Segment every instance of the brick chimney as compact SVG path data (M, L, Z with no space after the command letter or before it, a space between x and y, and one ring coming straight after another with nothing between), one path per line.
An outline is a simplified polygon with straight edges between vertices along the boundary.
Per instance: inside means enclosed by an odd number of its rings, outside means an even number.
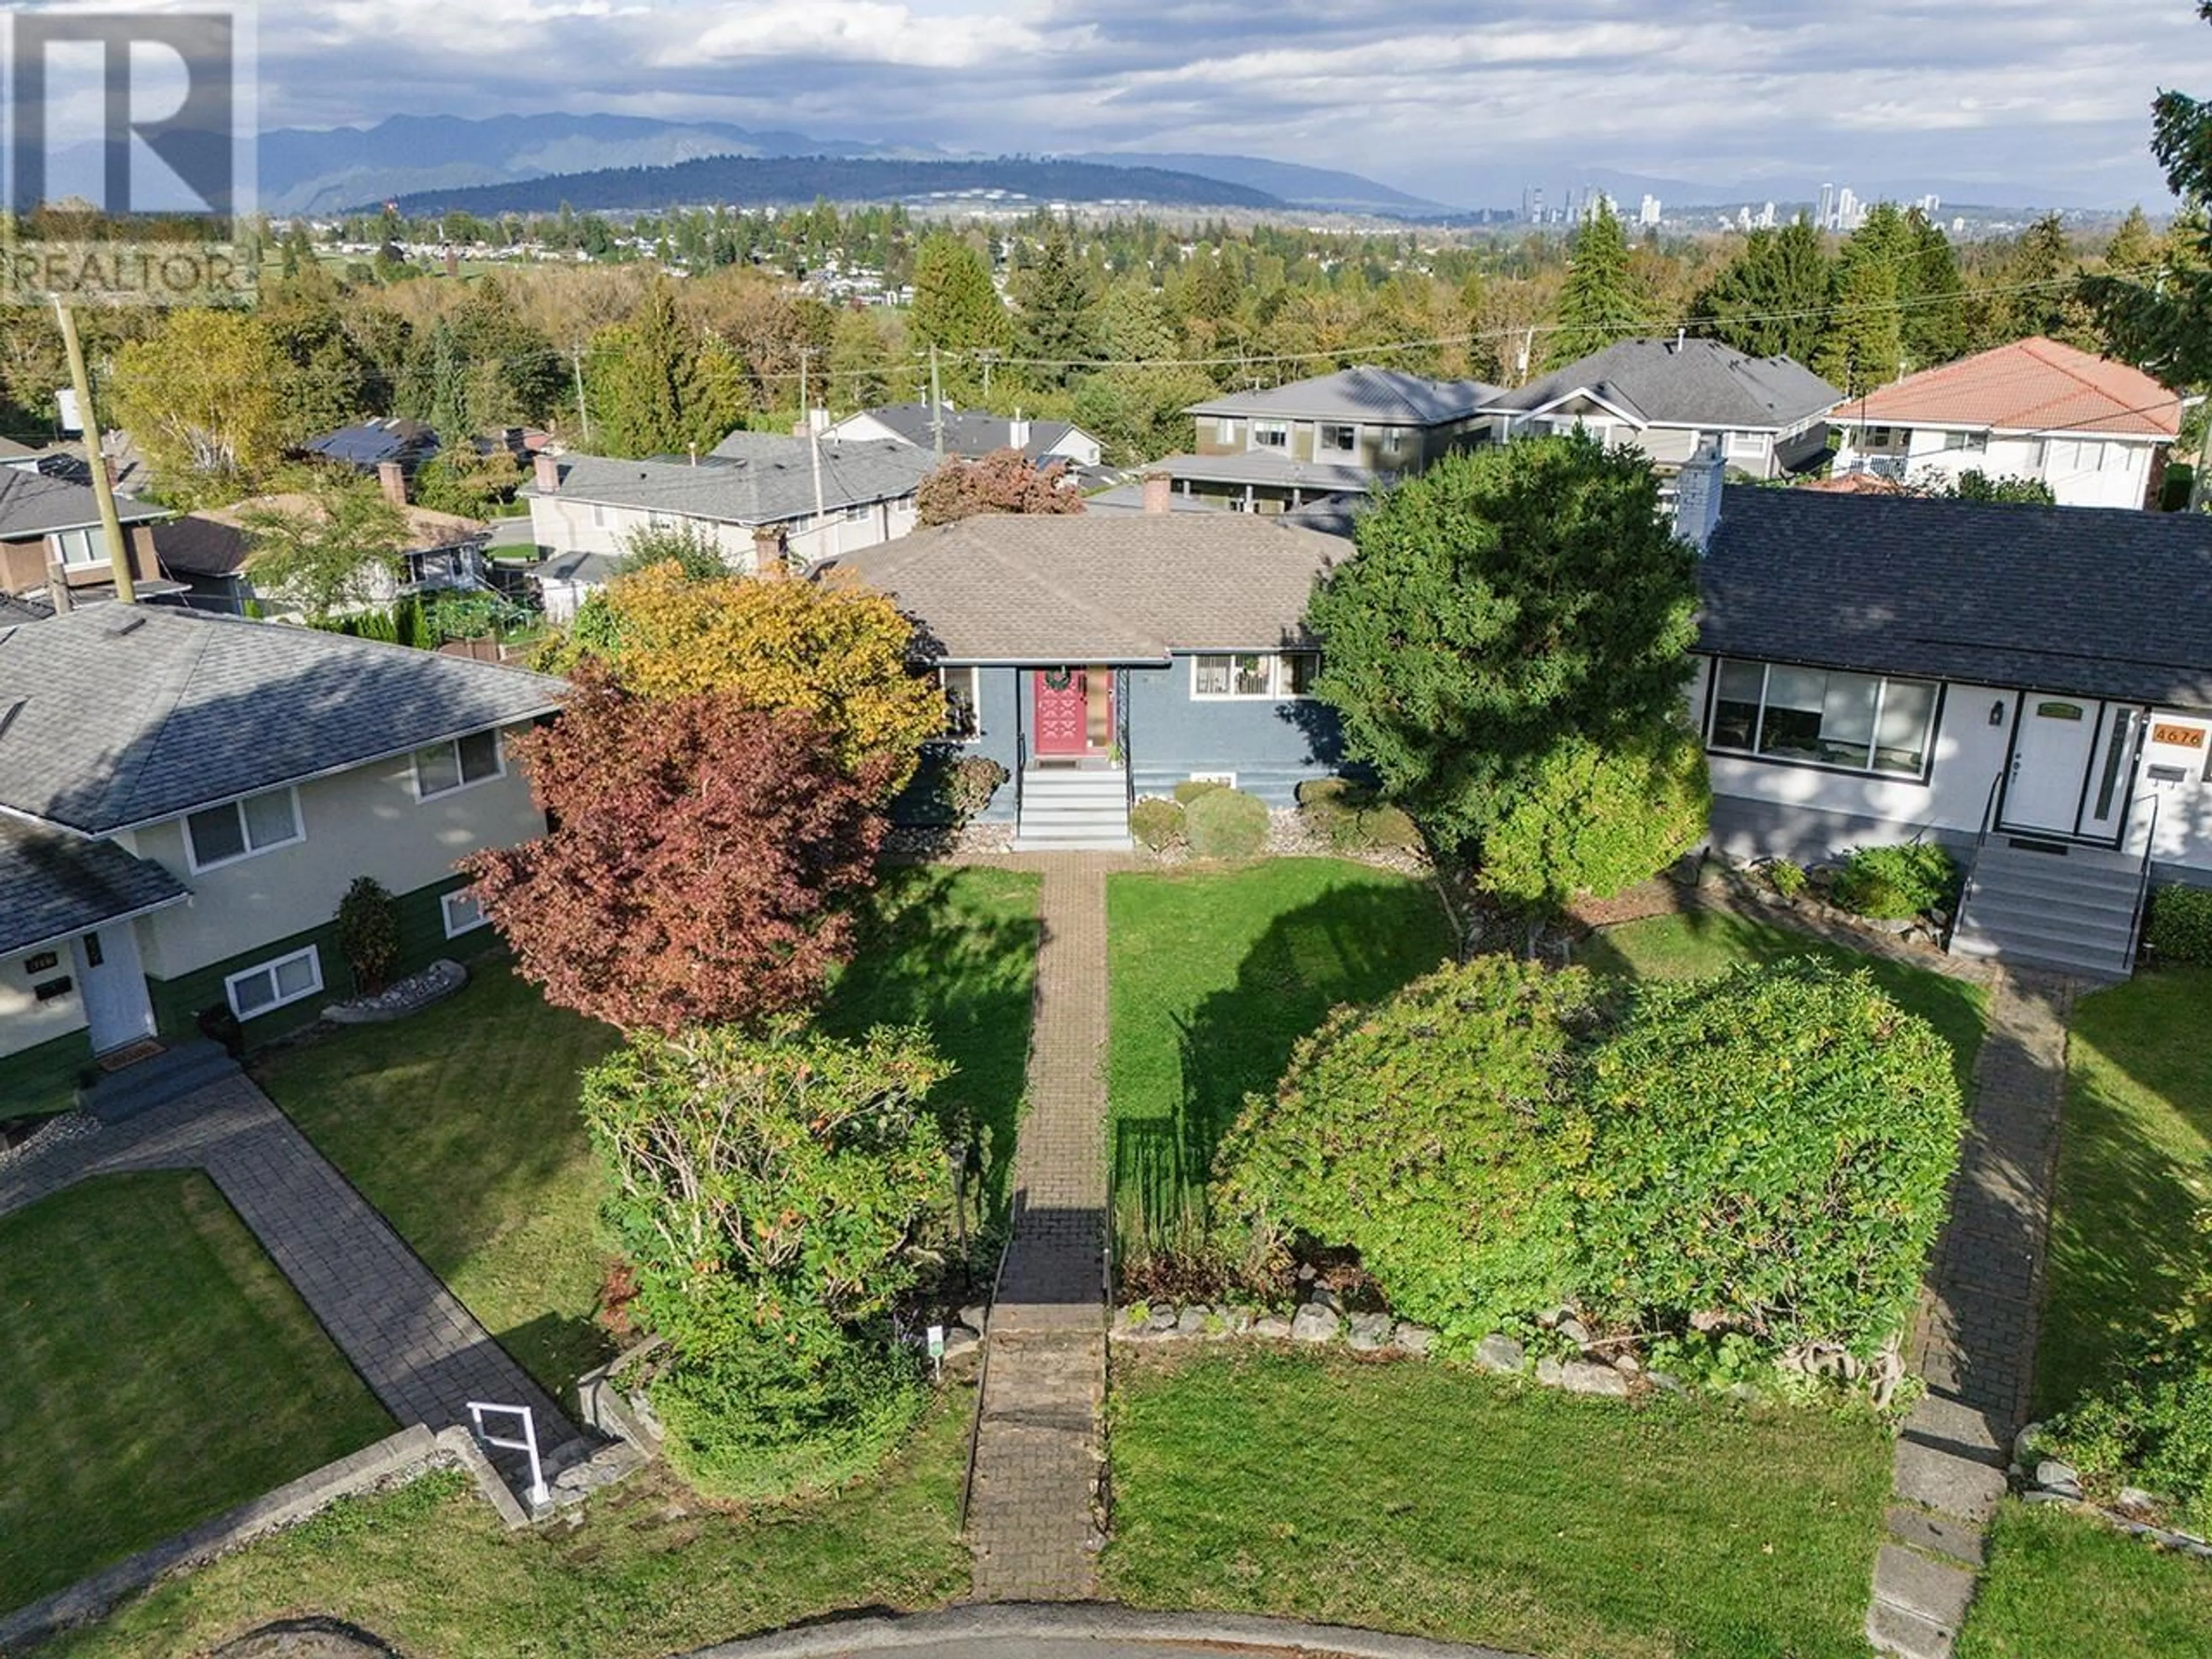
M533 457L534 485L542 494L557 494L560 483L559 461L555 455L540 449Z
M1174 479L1165 472L1145 473L1142 481L1143 511L1148 514L1165 514L1173 512Z
M394 507L404 509L408 504L407 482L403 467L398 462L387 460L379 463L377 469L378 482L385 499Z
M779 580L789 575L787 539L781 525L761 525L753 529L756 574L763 579Z
M1703 554L1720 521L1725 464L1718 442L1708 437L1682 466L1675 481L1674 533Z

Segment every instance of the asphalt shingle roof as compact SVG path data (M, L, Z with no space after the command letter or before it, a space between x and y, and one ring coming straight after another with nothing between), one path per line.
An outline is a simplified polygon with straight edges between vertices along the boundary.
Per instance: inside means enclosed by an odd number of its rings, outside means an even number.
M1315 580L1346 547L1335 538L1255 516L1224 512L1200 514L985 516L929 529L844 556L828 568L890 593L919 625L927 643L947 660L1027 663L1162 661L1176 650L1254 648L1310 642L1303 620Z
M138 859L112 842L84 840L0 819L0 957L10 956L100 927L106 922L185 898L186 889L162 866Z
M1415 426L1438 425L1467 419L1499 396L1499 389L1474 380L1438 381L1402 372L1367 366L1358 367L1267 390L1237 393L1194 404L1184 411L1194 416L1361 421Z
M58 530L97 526L100 521L94 492L88 485L75 483L20 468L0 466L0 540L16 540ZM165 517L164 508L118 495L116 503L119 520L126 525Z
M947 404L943 415L943 446L945 455L975 459L1012 447L1033 459L1042 458L1075 428L1070 422L1036 419L1026 422L1029 431L1024 444L1013 445L1012 420L982 410L955 409ZM932 405L919 402L876 407L863 412L914 446L934 453L937 439Z
M1309 492L1363 493L1374 488L1376 475L1364 466L1296 459L1273 450L1261 449L1220 455L1176 454L1146 465L1140 471L1165 473L1176 479L1280 488L1301 488Z
M1719 654L2117 699L2212 708L2212 516L1732 487L1723 489L1721 519L1699 568L1703 600L1698 649Z
M2149 375L2122 362L2104 359L2044 337L2033 337L1909 376L1853 403L1847 412L1861 422L1962 425L2016 431L2071 430L2098 434L2171 438L2179 432L2180 398Z
M1787 356L1753 358L1715 339L1627 339L1575 362L1495 399L1490 407L1503 412L1529 412L1585 391L1649 423L1736 429L1789 428L1843 402L1844 393Z
M794 438L778 440L778 449L752 441L771 434L749 434L744 456L689 462L616 459L572 454L560 459L558 497L743 526L774 524L812 517L815 506L813 464L806 441ZM872 442L823 442L820 446L823 505L832 510L909 496L933 468L933 457L901 442L879 441ZM545 494L533 483L521 493Z
M0 809L95 836L548 712L559 706L562 683L523 671L289 626L205 616L166 607L105 605L0 630Z

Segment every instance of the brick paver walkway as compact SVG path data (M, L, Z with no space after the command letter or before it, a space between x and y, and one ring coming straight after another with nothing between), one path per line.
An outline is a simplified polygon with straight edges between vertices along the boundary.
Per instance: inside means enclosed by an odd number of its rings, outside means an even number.
M2063 1094L2071 987L2059 980L2008 970L1996 978L1989 1028L1974 1073L1971 1118L1950 1213L1912 1336L1911 1358L1929 1389L1909 1418L1897 1445L1890 1534L1877 1559L1867 1633L1878 1649L1920 1659L1944 1659L1972 1597L1986 1525L2004 1491L2011 1440L2024 1421L2033 1386L2054 1169Z
M1103 1408L1106 1375L1105 1258L1108 1196L1103 1070L1108 1032L1105 874L1125 861L1114 856L1068 854L1023 861L1042 874L1042 927L1025 1117L1014 1165L1014 1231L992 1311L968 1531L975 1556L974 1595L981 1601L1085 1600L1097 1593L1096 1553L1102 1538Z
M402 1425L468 1425L465 1401L474 1400L532 1407L541 1449L549 1454L578 1436L565 1413L523 1372L368 1203L250 1080L239 1074L118 1125L55 1146L0 1171L0 1216L94 1176L127 1171L197 1168L207 1172L380 1400Z

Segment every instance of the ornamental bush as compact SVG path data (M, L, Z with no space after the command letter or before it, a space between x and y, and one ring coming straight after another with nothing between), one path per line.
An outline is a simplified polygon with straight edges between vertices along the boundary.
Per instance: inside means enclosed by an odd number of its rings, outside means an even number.
M2212 890L2166 884L2155 890L2151 899L2145 939L2158 962L2169 964L2212 965Z
M1256 797L1237 790L1219 788L1203 793L1186 805L1185 830L1193 854L1205 859L1247 860L1258 853L1266 842L1270 817L1265 803Z
M1583 895L1608 899L1655 875L1705 838L1710 800L1705 761L1698 742L1679 726L1657 737L1606 746L1578 738L1567 738L1536 761L1481 838L1480 885L1522 913L1540 915L1557 911Z
M1377 848L1419 848L1424 845L1418 826L1403 810L1382 801L1373 787L1351 779L1334 777L1311 781L1298 787L1297 795L1302 817L1338 851L1358 851Z
M1595 1306L1635 1329L1737 1329L1775 1346L1824 1342L1870 1358L1905 1327L1942 1214L1964 1118L1952 1052L1925 1021L1902 1011L1864 974L1799 960L1740 969L1705 981L1641 987L1621 1024L1591 1053L1583 1076L1582 1109L1589 1152L1575 1180L1579 1233Z
M1173 787L1172 794L1176 802L1187 807L1203 796L1230 787L1212 779L1188 779L1177 783Z
M1938 843L1920 842L1859 848L1853 852L1835 878L1830 894L1839 907L1869 919L1908 921L1952 903L1959 884L1959 869L1951 854Z
M968 756L953 762L942 769L939 780L942 799L951 823L963 828L987 808L997 790L1007 781L1011 774L1002 763L987 757Z
M338 950L350 969L357 994L367 997L380 994L386 988L390 971L400 955L401 941L398 904L391 893L372 877L362 876L352 882L340 901L336 921Z
M1297 1048L1274 1097L1251 1097L1218 1155L1217 1210L1272 1237L1306 1236L1326 1244L1353 1246L1401 1316L1436 1327L1449 1344L1466 1347L1507 1321L1556 1304L1577 1291L1571 1180L1585 1157L1587 1132L1569 1109L1571 1036L1589 1013L1590 981L1581 969L1559 972L1492 955L1429 975L1375 1010L1341 1009Z
M1185 809L1176 800L1158 797L1145 797L1134 803L1130 813L1131 833L1139 843L1155 853L1162 852L1184 840L1185 830Z

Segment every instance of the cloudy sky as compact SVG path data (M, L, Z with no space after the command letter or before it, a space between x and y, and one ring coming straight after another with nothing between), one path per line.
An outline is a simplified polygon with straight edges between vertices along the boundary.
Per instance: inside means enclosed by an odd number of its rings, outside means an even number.
M265 0L259 11L261 125L366 125L392 112L477 115L561 110L714 119L825 137L927 143L990 152L1107 149L1233 151L1352 169L1455 204L1516 202L1523 182L1563 185L1592 169L1708 183L1854 181L1864 193L2003 182L2050 201L2119 203L2164 196L2147 147L2148 100L2162 83L2212 96L2212 32L2187 0Z

